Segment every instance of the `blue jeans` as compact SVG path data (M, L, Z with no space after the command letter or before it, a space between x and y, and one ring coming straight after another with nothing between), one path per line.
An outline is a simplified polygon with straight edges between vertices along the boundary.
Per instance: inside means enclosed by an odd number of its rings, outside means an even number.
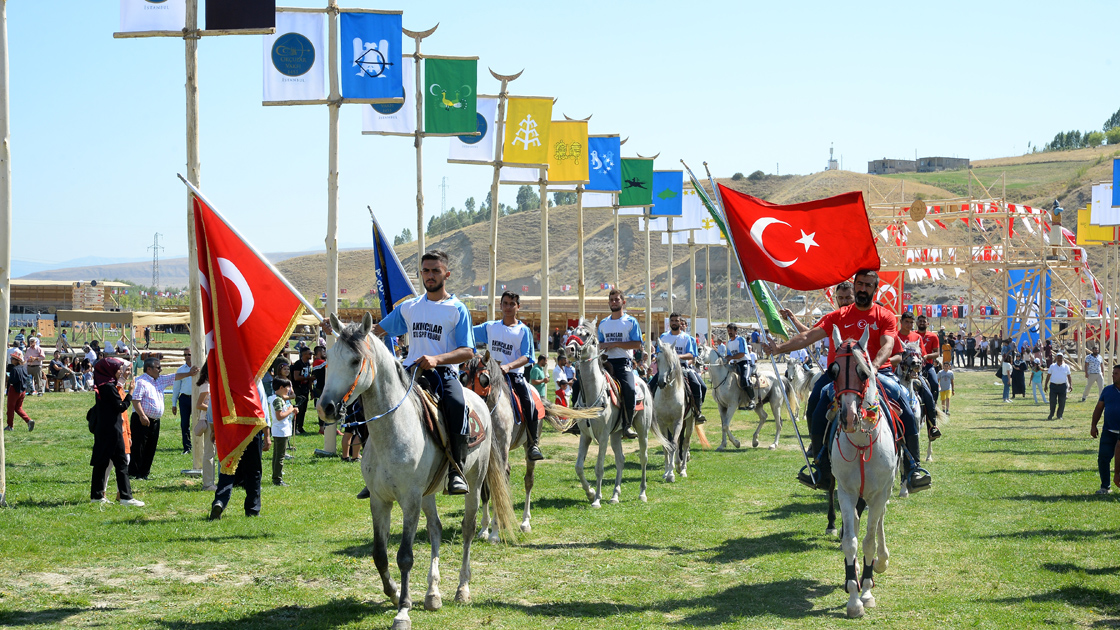
M895 378L881 372L877 374L878 381L889 399L899 405L901 410L900 417L904 426L905 435L918 436L918 423L909 404L904 401L904 390ZM817 433L817 427L821 428L819 432L823 434L827 425L826 415L834 396L834 388L832 383L828 382L822 389L815 407L810 429L812 433ZM820 381L826 381L827 375ZM808 404L812 404L811 396Z
M1002 378L1004 383L1003 398L1005 400L1010 400L1010 395L1011 381L1009 375L1004 375Z
M1041 395L1041 397L1043 402L1047 401L1047 396L1043 389L1043 386L1041 382L1032 381L1032 395L1034 399L1035 404L1039 404L1039 399Z
M1110 472L1110 466L1115 452L1116 444L1118 440L1118 434L1102 430L1100 438L1100 444L1098 454L1098 469L1101 481L1101 488L1107 489L1111 487Z

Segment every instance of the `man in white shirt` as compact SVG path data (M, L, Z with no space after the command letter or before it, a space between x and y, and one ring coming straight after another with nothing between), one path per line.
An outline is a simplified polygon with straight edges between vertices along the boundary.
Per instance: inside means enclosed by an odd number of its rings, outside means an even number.
M1090 354L1084 358L1084 373L1087 380L1086 384L1082 397L1081 402L1085 402L1092 386L1095 384L1098 390L1098 397L1103 391L1102 359L1099 354L1099 349L1094 347Z
M750 381L750 377L753 370L753 365L750 360L750 356L758 356L749 348L745 338L737 336L737 325L733 321L727 325L728 340L724 344L725 351L724 355L739 375L739 386L746 393L749 400L748 407L754 409L754 392Z
M617 289L611 289L608 299L608 306L612 312L611 316L602 320L598 327L599 349L606 350L608 363L613 367L613 376L619 384L622 401L622 437L629 439L637 438L637 434L631 429L636 401L633 366L633 351L641 349L643 343L640 326L637 320L624 312L625 302L622 292Z
M502 319L483 323L472 328L476 344L486 344L492 356L498 361L514 395L520 403L512 405L515 417L525 422L529 447L528 458L532 460L544 459L538 444L540 432L536 408L524 377L524 367L531 363L534 351L531 330L517 318L520 305L520 295L506 290L501 297ZM522 418L522 410L526 411L526 417Z
M670 315L669 320L670 331L660 335L660 341L673 346L678 356L685 379L692 396L696 424L702 424L707 421L700 410L706 394L706 387L693 367L694 360L698 351L695 339L690 335L682 330L680 313L675 312ZM650 381L651 395L660 384L660 378L656 377Z
M557 399L557 404L564 406L568 406L569 402L568 398L569 386L571 379L567 371L566 366L568 361L566 355L562 354L558 354L553 372L553 378L555 386L555 392Z
M1057 409L1056 419L1062 421L1067 394L1072 385L1071 375L1072 371L1069 365L1065 363L1063 353L1059 352L1054 355L1055 361L1048 369L1045 379L1044 390L1049 389L1050 407L1050 414L1047 420L1055 420L1055 409Z
M181 420L182 454L188 454L192 452L190 425L192 402L191 392L192 388L191 380L185 378L174 381L171 398L172 404L171 414L179 413ZM176 377L180 374L189 373L192 367L191 351L189 347L184 349L184 363L175 371Z

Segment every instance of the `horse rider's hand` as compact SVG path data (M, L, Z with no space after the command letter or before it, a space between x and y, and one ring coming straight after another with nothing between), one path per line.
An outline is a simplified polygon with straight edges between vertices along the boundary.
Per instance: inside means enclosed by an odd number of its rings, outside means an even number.
M508 374L511 368L508 364L504 364L500 366L500 368L503 374Z
M430 370L435 368L438 364L438 363L435 357L430 355L422 355L416 363L420 368L422 370Z
M1098 429L1096 425L1092 425L1090 430L1090 434L1091 438L1097 438L1099 434Z
M333 330L329 319L323 319L320 323L320 328L324 335L331 335L333 332Z
M792 316L792 312L790 309L786 308L781 308L783 309L779 309L779 315L784 318L789 318Z

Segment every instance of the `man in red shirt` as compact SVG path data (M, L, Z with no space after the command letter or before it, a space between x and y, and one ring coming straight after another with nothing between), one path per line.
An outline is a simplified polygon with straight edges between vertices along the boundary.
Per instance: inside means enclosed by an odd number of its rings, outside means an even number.
M877 270L862 270L856 274L853 284L855 303L827 314L811 328L780 344L769 343L766 350L771 353L784 353L803 348L819 340L830 337L834 326L839 329L841 339L858 339L870 328L866 350L871 358L873 369L878 370L877 381L890 399L897 403L902 410L900 415L905 427L906 442L914 463L918 461L917 420L909 406L903 403L903 390L890 371L889 360L893 353L898 332L894 314L888 309L873 302L879 282ZM820 477L817 484L813 484L811 478L804 473L799 473L798 478L803 484L820 489L827 489L831 482L831 469L826 448L820 457ZM823 422L834 395L831 382L823 391L814 413L813 426L818 425L818 418ZM911 471L912 462L907 457L904 467L912 488L915 481L927 488L929 483ZM835 349L830 345L827 363L831 366L835 359ZM832 379L827 370L821 378Z
M928 350L927 339L920 333L913 330L915 319L913 313L905 312L900 316L899 333L895 343L895 353L891 360L896 367L900 364L905 344L917 344L924 362L922 371L938 353L936 346L938 342L936 335L932 335L933 339L932 351ZM921 400L923 410L927 420L928 428L927 432L931 441L937 439L941 434L937 426L936 410L937 390L931 390L927 383L927 376L918 380L915 386L916 392ZM900 374L900 383L904 383L903 379Z

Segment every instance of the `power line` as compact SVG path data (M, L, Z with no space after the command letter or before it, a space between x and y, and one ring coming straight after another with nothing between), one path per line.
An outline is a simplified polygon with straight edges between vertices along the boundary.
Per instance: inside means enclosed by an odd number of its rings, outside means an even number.
M159 268L159 251L164 249L159 243L159 239L162 235L157 232L154 236L153 245L147 248L153 250L152 273L152 285L153 291L158 291L159 285L159 277L160 273Z

